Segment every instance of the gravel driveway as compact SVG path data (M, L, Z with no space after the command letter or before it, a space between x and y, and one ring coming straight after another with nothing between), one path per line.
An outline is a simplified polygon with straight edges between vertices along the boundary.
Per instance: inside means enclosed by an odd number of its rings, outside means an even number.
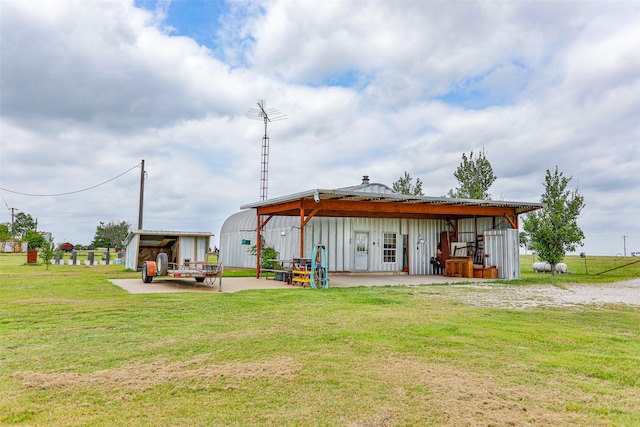
M503 285L489 282L476 284L456 285L451 287L457 289L452 292L451 296L468 304L485 307L498 307L522 309L541 307L565 307L569 306L619 304L640 307L640 278L607 284L582 284L555 286L551 285L529 285L523 286Z

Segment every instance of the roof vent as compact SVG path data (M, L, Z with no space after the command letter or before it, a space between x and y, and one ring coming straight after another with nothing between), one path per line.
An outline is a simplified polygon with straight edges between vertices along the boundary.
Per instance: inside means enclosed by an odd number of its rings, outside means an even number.
M364 174L362 181L362 185L368 185L369 183L369 176L365 175Z

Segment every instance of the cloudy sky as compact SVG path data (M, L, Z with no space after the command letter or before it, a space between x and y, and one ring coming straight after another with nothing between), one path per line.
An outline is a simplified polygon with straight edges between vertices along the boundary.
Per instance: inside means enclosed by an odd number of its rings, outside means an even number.
M228 2L188 0L88 1L0 0L0 222L11 222L11 207L38 218L38 229L52 232L56 242L90 243L99 221L127 221L137 226L141 160L145 159L144 229L220 232L223 221L243 205L260 199L260 158L264 124L245 115L262 98L289 118L270 124L269 198L316 188L335 188L359 184L363 174L389 186L406 171L423 182L425 195L442 196L458 184L453 175L463 154L484 149L498 178L490 190L494 199L539 202L547 169L558 168L584 196L586 205L579 223L586 235L584 250L589 254L622 254L626 237L627 253L640 250L640 2L596 1L282 1Z

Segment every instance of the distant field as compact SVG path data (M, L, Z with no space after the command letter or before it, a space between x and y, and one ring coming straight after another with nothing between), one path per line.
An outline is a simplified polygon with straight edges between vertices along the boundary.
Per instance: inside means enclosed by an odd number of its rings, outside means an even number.
M559 281L570 283L605 283L640 276L640 257L592 256L588 256L586 260L577 256L568 256L562 261L568 265L570 274L552 278L550 274L534 273L532 267L533 263L540 260L532 254L520 254L521 283L547 283ZM255 275L255 269L236 269L227 267L225 270L226 276L245 276L250 277ZM2 266L2 258L12 259L12 264L19 264L26 261L26 254L0 254L0 266ZM79 250L77 258L82 263L88 259L88 250ZM103 251L94 251L94 258L97 263L104 259ZM209 254L208 262L217 263L219 258L214 254ZM117 257L116 251L110 251L112 264ZM70 253L63 253L63 259L68 261L71 257ZM612 269L617 269L603 274L597 274Z
M557 281L568 283L603 283L624 280L629 278L640 277L640 257L591 256L588 256L584 259L577 256L567 256L563 261L568 267L570 274L564 274L552 279L551 273L534 273L532 267L534 261L541 261L536 257L530 254L520 256L521 275L521 279L520 283L545 283Z
M112 425L398 426L517 425L640 426L640 308L620 305L543 308L522 310L473 306L454 296L466 289L449 285L243 291L236 293L128 294L107 279L140 276L119 266L24 266L26 256L0 255L0 425L48 426L53 425ZM507 285L526 288L529 283L571 283L611 281L640 277L639 263L596 277L597 272L632 262L634 258L597 257L587 259L589 274L584 274L584 259L568 257L566 261L573 273L556 277L530 272L532 259L522 256L523 279Z

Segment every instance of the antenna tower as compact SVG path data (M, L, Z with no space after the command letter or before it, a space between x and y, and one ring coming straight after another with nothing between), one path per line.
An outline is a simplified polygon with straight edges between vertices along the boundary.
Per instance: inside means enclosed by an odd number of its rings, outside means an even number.
M259 108L250 108L246 115L248 118L256 120L264 120L264 135L262 139L261 173L260 190L260 200L267 200L268 176L269 146L269 138L267 130L267 126L268 122L283 120L287 119L288 117L275 108L266 108L266 100L262 99L259 99L257 104Z

